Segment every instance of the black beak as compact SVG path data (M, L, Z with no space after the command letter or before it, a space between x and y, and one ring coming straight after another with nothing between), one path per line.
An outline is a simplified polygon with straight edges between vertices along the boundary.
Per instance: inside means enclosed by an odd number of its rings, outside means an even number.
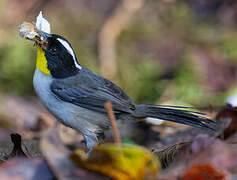
M41 31L37 30L37 34L38 34L35 38L35 40L34 38L35 44L36 46L40 46L41 48L45 50L47 48L48 40L51 36L52 38L52 35L48 33Z

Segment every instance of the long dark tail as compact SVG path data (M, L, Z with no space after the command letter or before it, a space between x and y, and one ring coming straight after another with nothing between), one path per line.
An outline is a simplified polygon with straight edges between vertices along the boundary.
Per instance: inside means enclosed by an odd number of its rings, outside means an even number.
M143 104L142 104L138 104L140 105L136 105L136 109L133 115L135 117L140 118L151 117L174 122L192 126L202 128L208 129L215 130L216 121L211 120L207 118L202 117L203 113L196 112L185 110L183 110L187 107L173 106L151 105Z

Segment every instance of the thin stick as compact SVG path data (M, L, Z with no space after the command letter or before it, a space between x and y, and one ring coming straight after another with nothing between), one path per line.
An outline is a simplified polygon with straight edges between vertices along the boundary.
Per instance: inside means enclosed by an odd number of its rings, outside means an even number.
M116 122L114 112L113 114L112 103L109 101L107 101L104 105L104 106L106 110L112 126L113 134L114 132L114 138L116 139L114 139L117 144L120 145L122 144L121 141L120 135L118 130Z

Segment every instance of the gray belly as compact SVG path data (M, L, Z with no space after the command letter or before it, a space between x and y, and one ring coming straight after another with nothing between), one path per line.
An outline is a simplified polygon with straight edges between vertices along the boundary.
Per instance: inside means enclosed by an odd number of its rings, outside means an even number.
M53 80L52 76L44 75L40 70L36 69L35 72L33 82L35 90L40 99L45 106L48 110L50 112L64 124L75 129L83 134L87 134L94 133L101 131L103 129L107 129L109 126L109 121L106 115L106 114L95 112L81 107L67 102L65 102L60 99L53 94L50 89L50 84L51 84Z

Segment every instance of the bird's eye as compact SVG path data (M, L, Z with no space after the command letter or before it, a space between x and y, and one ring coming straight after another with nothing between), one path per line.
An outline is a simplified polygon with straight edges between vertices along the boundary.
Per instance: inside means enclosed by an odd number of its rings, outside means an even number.
M52 48L51 51L52 54L55 55L57 50L56 48Z

